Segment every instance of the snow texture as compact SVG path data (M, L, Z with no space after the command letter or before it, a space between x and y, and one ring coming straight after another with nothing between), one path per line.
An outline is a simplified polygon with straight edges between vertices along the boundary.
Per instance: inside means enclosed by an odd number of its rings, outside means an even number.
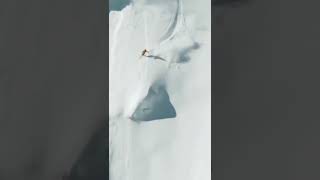
M116 9L109 12L109 126L109 152L110 180L207 180L211 179L211 88L211 60L210 43L211 36L210 21L210 0L134 0L121 10ZM149 53L145 56L141 56L143 49L147 49Z

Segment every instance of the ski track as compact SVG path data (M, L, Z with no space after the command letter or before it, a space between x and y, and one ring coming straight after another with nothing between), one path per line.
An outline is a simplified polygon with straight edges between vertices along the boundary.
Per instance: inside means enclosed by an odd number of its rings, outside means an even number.
M165 32L164 35L161 36L160 40L160 44L161 44L169 39L170 39L170 37L174 34L176 27L177 26L180 12L180 0L176 0L177 4L177 7L176 12L174 16L174 18L169 24L169 26Z

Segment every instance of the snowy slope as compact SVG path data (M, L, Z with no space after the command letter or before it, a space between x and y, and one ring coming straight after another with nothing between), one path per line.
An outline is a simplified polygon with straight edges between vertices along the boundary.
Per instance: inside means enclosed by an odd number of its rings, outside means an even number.
M210 0L193 1L189 0L136 0L121 11L110 11L109 16L109 66L109 150L110 180L203 180L210 179L211 123L210 103L211 96L210 61ZM143 122L137 122L130 119L141 102L146 101L150 88L161 87L165 89L176 112L176 117L154 121ZM150 50L152 57L140 57L141 53L144 48ZM154 57L160 57L167 61L162 61ZM147 102L151 104L155 102Z

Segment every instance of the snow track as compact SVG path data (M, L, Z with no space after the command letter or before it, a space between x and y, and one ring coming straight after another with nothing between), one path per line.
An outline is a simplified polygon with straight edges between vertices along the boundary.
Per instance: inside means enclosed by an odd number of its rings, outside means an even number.
M177 28L178 22L181 22L181 18L182 12L181 8L182 6L180 0L176 0L177 6L176 5L176 10L175 14L168 27L164 34L161 36L160 41L162 43L168 41L170 38L171 37L175 34Z

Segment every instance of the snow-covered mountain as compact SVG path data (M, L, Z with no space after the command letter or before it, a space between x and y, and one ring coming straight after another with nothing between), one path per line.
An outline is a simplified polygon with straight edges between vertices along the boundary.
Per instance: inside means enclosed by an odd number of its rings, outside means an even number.
M211 62L210 41L211 37L210 20L210 0L132 0L122 11L109 11L109 156L110 180L205 180L211 178L211 109ZM145 57L140 55L145 48L148 52ZM117 4L118 8L122 4Z

